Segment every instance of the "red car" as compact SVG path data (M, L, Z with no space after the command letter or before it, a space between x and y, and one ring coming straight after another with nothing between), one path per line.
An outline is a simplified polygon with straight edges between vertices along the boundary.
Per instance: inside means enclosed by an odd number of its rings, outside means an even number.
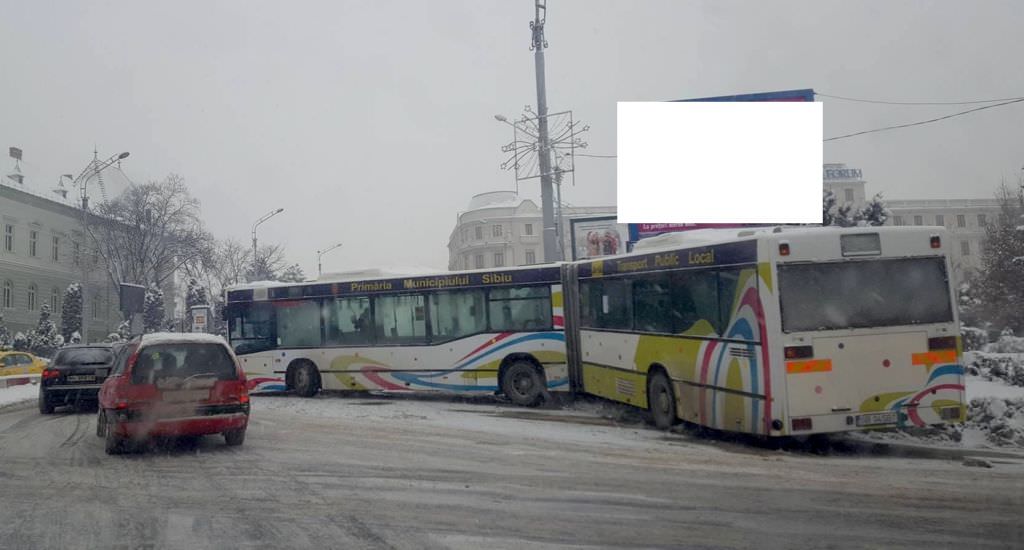
M214 335L179 333L156 333L144 335L133 340L119 351L112 371L100 389L97 435L105 438L105 449L108 454L120 453L153 436L194 436L221 433L229 446L243 444L250 412L250 405L245 376L234 353L223 338Z

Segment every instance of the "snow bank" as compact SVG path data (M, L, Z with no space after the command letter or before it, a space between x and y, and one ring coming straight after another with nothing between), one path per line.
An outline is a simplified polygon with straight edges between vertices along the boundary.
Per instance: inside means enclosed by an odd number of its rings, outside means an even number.
M983 433L988 442L998 446L1017 446L1024 447L1024 397L1012 399L1007 399L995 397L987 397L971 400L967 421L965 429L975 427Z
M17 403L36 399L38 396L39 388L36 382L25 384L7 387L6 388L0 387L0 408Z
M1024 354L1015 352L1009 353L970 352L964 354L964 360L968 374L985 381L992 381L1016 387L1024 387Z

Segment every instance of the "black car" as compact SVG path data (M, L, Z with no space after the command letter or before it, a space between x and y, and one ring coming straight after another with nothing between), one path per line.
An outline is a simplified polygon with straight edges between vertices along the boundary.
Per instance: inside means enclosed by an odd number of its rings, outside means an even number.
M78 405L82 403L95 403L98 399L99 389L110 371L113 363L115 350L108 344L71 345L60 349L41 375L39 399L39 409L42 414L51 414L55 407L66 405Z

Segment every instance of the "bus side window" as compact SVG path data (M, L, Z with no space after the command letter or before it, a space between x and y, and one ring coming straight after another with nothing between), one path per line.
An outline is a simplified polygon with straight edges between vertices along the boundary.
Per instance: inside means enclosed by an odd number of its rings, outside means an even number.
M720 320L717 281L717 273L709 270L674 271L671 275L671 288L672 292L671 313L673 325L673 332L677 334L688 333L699 336L718 335Z
M486 320L484 316L478 314L482 309L486 294L480 289L464 289L466 290L441 291L430 294L430 306L427 310L431 320L432 341L440 341L486 332Z
M545 286L535 286L533 287L516 287L491 289L488 294L491 331L538 330L551 330L552 322L550 288Z
M324 301L324 307L329 313L325 315L326 329L326 340L328 345L365 345L373 343L372 326L370 315L370 303L368 297L350 297Z

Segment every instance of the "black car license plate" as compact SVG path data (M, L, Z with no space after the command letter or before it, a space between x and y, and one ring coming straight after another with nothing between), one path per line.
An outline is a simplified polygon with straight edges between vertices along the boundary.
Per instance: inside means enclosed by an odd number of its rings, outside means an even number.
M69 382L93 382L97 379L95 375L68 375L66 379Z

